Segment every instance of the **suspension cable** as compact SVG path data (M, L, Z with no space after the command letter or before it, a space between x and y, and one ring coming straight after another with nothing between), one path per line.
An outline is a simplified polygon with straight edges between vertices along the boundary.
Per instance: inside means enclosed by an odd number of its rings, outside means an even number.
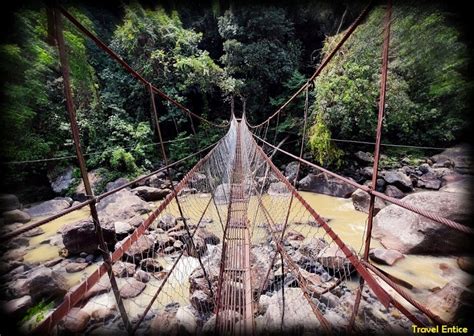
M319 66L310 78L279 108L273 114L260 124L254 126L252 125L248 125L251 129L259 127L267 123L286 108L297 96L307 88L322 71L328 64L331 59L335 56L337 51L343 46L346 41L352 34L362 21L367 15L373 3L373 0L371 0L348 29L342 38L335 47L323 60Z

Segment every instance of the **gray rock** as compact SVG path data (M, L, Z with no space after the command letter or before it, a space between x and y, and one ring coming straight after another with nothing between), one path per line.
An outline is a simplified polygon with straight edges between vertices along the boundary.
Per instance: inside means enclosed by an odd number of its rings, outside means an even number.
M60 194L66 192L72 185L75 181L75 179L73 176L73 167L69 166L62 172L58 175L54 176L49 176L51 188L52 188L54 192Z
M461 144L460 145L447 149L441 153L433 156L431 159L434 162L440 164L444 166L446 161L454 163L454 169L458 172L462 174L469 174L473 172L472 150L469 144Z
M431 220L396 205L390 205L380 211L374 219L374 225L373 236L381 241L382 245L389 249L394 249L404 253L426 254L433 253L437 255L455 253L468 249L469 245L464 234L445 225ZM466 201L465 194L436 191L428 191L411 194L405 197L402 201L443 217L463 223L470 221L470 206Z
M461 256L457 258L457 263L459 267L459 268L468 273L473 274L474 274L474 258L471 256Z
M158 201L163 199L172 191L169 189L163 189L146 186L140 186L133 189L132 192L133 193L142 199L148 202L153 201Z
M395 264L400 259L404 258L403 254L395 250L391 250L380 248L375 248L370 251L369 258L378 263L387 265L391 266Z
M126 277L130 277L134 275L136 267L136 265L132 263L118 261L113 264L112 269L113 272L115 276L121 278Z
M422 174L425 174L431 172L432 170L429 164L428 163L424 163L422 164L418 167L418 168Z
M145 271L152 272L158 272L162 270L163 270L163 266L160 264L158 260L151 258L147 258L140 261L140 268Z
M150 205L128 190L123 189L101 200L97 205L100 220L108 222L120 221L127 222L132 226L132 219L136 218L137 216L145 214L151 211Z
M191 303L191 304L199 313L204 314L208 314L213 311L214 305L214 300L205 292L201 290L196 290L198 291L193 292L190 299Z
M203 228L200 228L196 231L195 236L200 238L203 239L205 244L216 245L220 243L220 239L217 235L212 232L208 230Z
M79 333L83 332L86 328L88 324L90 319L90 315L83 310L79 308L72 308L65 318L60 322L66 330L72 333Z
M360 171L359 171L362 176L369 179L372 178L373 174L373 167L363 167L365 168L361 168Z
M418 178L417 185L419 187L427 189L431 189L436 190L440 189L441 185L441 180L437 177L435 173L431 172L429 172L425 174Z
M115 224L114 225L115 231L117 235L126 235L131 232L132 232L134 228L129 224L125 222L117 221L113 223Z
M31 216L27 213L21 210L17 209L13 210L11 210L3 212L2 215L4 222L4 224L19 223L26 223L31 220Z
M388 196L399 199L403 198L405 195L402 191L395 186L393 185L388 185L386 188L384 193Z
M256 333L260 334L264 332L270 333L282 333L281 329L282 307L284 307L285 322L283 328L283 332L288 332L296 330L303 332L314 332L319 329L320 324L313 312L311 307L305 298L301 289L299 288L285 288L285 298L286 302L290 302L297 303L297 309L294 305L288 304L283 305L281 291L276 292L268 301L268 305L262 320L265 321L262 330L257 327Z
M299 189L303 191L307 191L329 195L337 197L342 197L347 198L357 189L352 186L338 179L329 176L323 173L316 175L310 173L306 177L299 181Z
M204 174L197 172L196 171L191 177L188 182L189 187L197 190L202 193L210 191L208 189L207 176Z
M152 238L146 235L141 235L137 241L133 243L130 247L123 255L128 259L134 261L140 261L148 257L152 253L154 246L154 242ZM116 248L118 248L118 245L122 243L120 242L116 244Z
M330 292L325 292L327 293L322 294L319 300L320 300L320 302L325 304L328 308L334 308L338 306L339 304L339 298L335 295Z
M122 177L112 182L107 183L105 189L107 190L105 191L110 191L120 187L129 183L129 180L125 178Z
M57 272L45 267L40 266L29 273L25 281L25 285L28 290L28 294L33 298L33 302L38 302L42 299L50 300L52 298L61 298L67 292L68 288L67 282L65 278Z
M98 308L92 311L91 315L90 315L92 320L104 323L105 322L110 320L114 318L117 314L117 312L116 307L110 307L112 308L106 307L101 307L103 308Z
M120 296L125 299L133 298L136 297L142 293L146 286L146 284L137 280L134 278L127 278L127 279L124 285L119 289L120 293Z
M272 196L286 196L290 195L290 192L287 186L282 182L273 182L275 183L271 183L268 190L268 194Z
M367 152L357 151L359 152L354 153L354 155L360 162L365 163L373 163L374 161L373 155L371 153Z
M7 302L2 305L2 309L7 315L11 315L15 317L20 317L26 313L26 312L33 304L31 296L27 295L24 296L16 299L11 300Z
M328 268L332 270L337 273L343 273L348 276L349 272L348 271L353 267L349 260L339 247L335 244L326 247L322 249L318 255L317 260L323 267ZM357 254L352 248L353 254Z
M2 213L6 211L9 211L19 209L21 205L16 195L10 194L0 194L0 213Z
M441 316L441 314L450 316L450 320L455 321L464 315L464 316L469 318L466 312L471 312L474 296L471 290L468 289L460 283L455 281L450 281L441 289L437 291L426 299L425 303L427 307L432 307L433 312Z
M42 227L36 227L36 228L26 231L23 235L23 236L28 237L33 237L38 236L44 233L44 231Z
M351 196L352 201L355 209L363 212L368 213L369 209L370 199L370 195L366 192L360 189L357 189ZM377 197L376 196L374 206L375 204L374 211L375 214L379 212L380 210L386 206L385 202L381 199Z
M85 269L88 265L88 263L70 262L72 263L68 263L65 267L66 272L69 273L74 273L79 272Z
M405 174L403 172L399 171L385 171L380 175L382 175L385 181L389 184L395 185L396 187L405 192L412 191L413 187L411 179Z
M307 241L301 244L300 249L299 247L299 252L312 260L316 260L317 256L319 255L320 251L328 246L328 244L324 239L320 238L312 238Z
M70 207L71 203L67 199L63 198L58 198L43 202L28 209L25 211L32 217L37 217L48 216L56 214Z
M62 229L62 236L63 244L70 254L78 254L82 252L92 253L98 250L99 245L99 241L97 237L92 219L85 219L65 225ZM107 223L101 222L104 240L108 243L113 243L115 240L115 229L112 223Z
M135 272L134 277L135 279L144 283L148 283L151 278L150 274L140 269Z
M103 178L96 169L92 171L88 172L88 178L93 192L96 193L97 191L97 187L103 180ZM82 178L79 184L75 189L73 198L76 200L81 201L81 202L87 200L88 196L85 190L83 179L82 181Z
M299 162L297 161L292 161L285 167L284 174L290 182L293 182L296 177L298 172Z
M159 227L166 231L167 231L171 229L176 226L177 222L176 218L172 215L170 214L166 214L162 216L159 221L158 226Z

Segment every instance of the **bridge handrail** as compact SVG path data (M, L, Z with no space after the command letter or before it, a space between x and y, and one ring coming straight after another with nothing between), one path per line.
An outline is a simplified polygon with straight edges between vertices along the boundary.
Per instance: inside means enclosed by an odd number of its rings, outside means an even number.
M362 185L356 182L331 171L288 152L270 143L258 136L252 133L255 138L261 141L265 144L278 151L300 162L317 169L348 184L360 189L372 195L411 211L461 232L471 235L474 235L474 229L451 220L420 208L398 199L386 195L370 188L368 186Z

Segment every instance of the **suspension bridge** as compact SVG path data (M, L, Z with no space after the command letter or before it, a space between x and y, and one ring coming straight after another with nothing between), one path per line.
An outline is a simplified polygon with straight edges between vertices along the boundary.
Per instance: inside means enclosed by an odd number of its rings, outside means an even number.
M88 294L99 286L111 287L114 300L98 303L106 307L117 307L121 323L113 325L103 322L98 327L98 331L138 334L147 332L151 313L165 314L173 309L174 292L184 289L181 305L192 305L204 323L197 330L220 334L245 335L293 330L329 333L357 332L372 318L362 313L364 307L376 301L390 312L401 312L400 325L432 326L446 323L425 305L417 301L404 289L368 260L374 211L374 202L377 197L468 235L473 235L473 229L375 191L377 174L373 174L371 186L361 185L304 159L302 155L308 110L308 91L315 79L365 18L371 8L369 4L346 31L331 52L327 54L315 72L297 92L271 116L258 125L250 125L244 113L240 119L232 115L228 124L216 124L199 116L155 87L62 7L47 8L52 43L58 47L71 130L82 176L88 199L53 216L22 227L1 237L2 242L11 239L84 207L89 207L103 260L94 271L65 295L63 299L35 328L35 333L46 334L61 330L66 320L74 319L73 309L86 306L92 299ZM165 164L162 168L100 195L93 195L81 146L70 81L68 60L62 27L62 17L69 21L141 83L150 94L151 110ZM311 167L369 193L370 203L363 251L360 255L343 241L324 218L304 200L295 187L302 164ZM205 153L204 157L176 184L170 183L171 192L133 232L110 249L105 239L97 205L103 200L136 183L162 172L172 181L172 167ZM177 107L193 119L227 130L226 134L215 144L176 162L168 162L159 122L155 99L162 99ZM145 288L132 277L121 276L119 280L112 269L124 260L130 261L130 251L140 250L131 257L132 262L140 265L143 260L163 258L163 247L157 237L165 234L172 236L184 246L176 257L170 260L165 272L147 283L145 299L138 303L131 301L120 292L124 286ZM285 151L268 140L268 127L292 101L302 93L306 94L305 119L299 156ZM384 20L379 106L373 169L378 171L387 79L388 57L392 6L388 3ZM280 152L298 162L296 177L290 182L272 162L270 153ZM177 228L157 233L157 222L166 213L177 214ZM216 236L219 243L210 251L204 250L201 236L204 226ZM335 316L329 308L329 296L344 303ZM262 319L262 310L277 309L277 319ZM305 244L309 253L303 257L295 252L294 244ZM278 186L278 196L268 198L268 191L273 184ZM183 285L183 272L189 279L189 288ZM144 239L153 243L147 248L141 249ZM158 331L167 332L167 325L158 325ZM357 283L353 290L348 289L348 282ZM271 301L265 309L264 298ZM197 262L191 264L190 255Z

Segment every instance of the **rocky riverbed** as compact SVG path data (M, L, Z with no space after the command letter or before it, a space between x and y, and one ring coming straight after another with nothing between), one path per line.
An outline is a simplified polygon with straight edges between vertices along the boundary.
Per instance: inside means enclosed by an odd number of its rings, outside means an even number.
M202 219L194 241L195 249L189 249L189 238L175 207L171 207L113 268L126 309L135 322L163 281L181 251L185 252L163 289L159 299L146 317L141 331L193 333L197 330L213 331L215 320L209 288L196 256L201 256L213 290L217 290L222 231L213 215ZM472 304L472 259L466 252L462 237L438 224L425 220L398 207L380 202L374 225L374 239L370 259L445 320L461 319L466 305ZM1 272L2 282L2 309L17 321L29 316L21 325L27 330L37 317L31 316L31 308L50 302L59 302L63 296L94 270L102 261L89 212L84 208L19 236L2 246ZM466 224L470 218L467 189L471 180L469 164L462 150L455 149L413 165L400 162L399 168L382 171L378 176L377 188L388 195L399 198L449 218ZM357 252L361 250L369 196L360 190L354 190L320 174L311 173L297 181L303 196L330 224L334 231ZM115 249L169 193L169 184L161 174L106 198L97 205L105 237L110 249ZM283 278L280 261L272 269L268 283L253 306L257 330L270 330L280 323L282 311L281 287L285 286L285 329L308 328L318 323L305 300L294 276L287 269ZM309 222L298 224L298 231L289 231L285 238L285 248L316 292L323 292L341 278L334 266L347 263L341 255L336 263L329 256L334 257L321 229ZM108 280L105 276L88 293L85 300L61 323L61 328L74 332L102 333L123 327ZM2 231L8 232L68 208L81 199L80 185L74 199L62 197L23 207L14 195L1 195ZM351 271L342 284L313 299L329 321L344 328L350 315L359 276ZM394 333L409 328L411 323L395 310L384 308L366 287L361 307L366 323L358 321L358 328ZM262 277L270 266L275 247L263 238L252 246L252 280L255 289L262 281ZM370 153L357 153L359 167L353 177L360 183L370 179ZM268 189L263 201L271 204L273 198L282 196L283 187L275 180ZM209 194L195 194L189 189L189 201L204 203L209 199ZM294 179L294 164L289 164L284 169L288 179ZM200 217L195 214L188 219L191 229L196 227ZM108 190L124 184L126 180L120 179L106 186ZM257 236L265 237L263 228L256 226ZM297 324L300 320L308 321L304 326ZM236 320L241 319L235 311Z

